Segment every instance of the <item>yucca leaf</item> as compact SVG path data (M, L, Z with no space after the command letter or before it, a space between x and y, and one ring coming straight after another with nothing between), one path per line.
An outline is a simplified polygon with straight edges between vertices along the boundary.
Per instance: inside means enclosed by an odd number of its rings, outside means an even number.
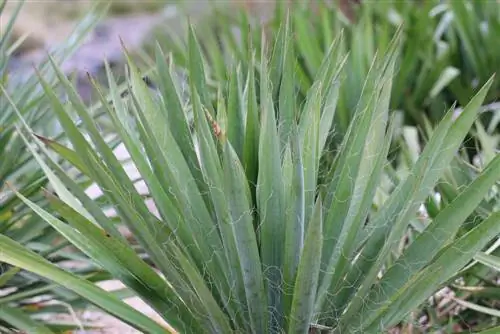
M41 323L34 320L27 314L21 310L17 308L10 307L6 305L2 305L0 308L0 319L14 326L19 329L30 333L43 334L55 334L49 328Z
M245 130L243 148L243 164L253 194L257 181L258 170L259 138L259 126L260 122L259 111L259 107L257 102L257 98L255 74L254 68L255 64L255 58L252 56L247 77L247 83L244 94L244 98L246 101L246 111Z
M259 143L259 166L256 190L257 209L261 221L259 229L262 265L265 273L268 286L269 303L275 307L271 310L271 332L277 331L282 328L283 310L281 287L282 274L279 268L282 268L284 258L283 253L285 222L284 218L285 206L285 201L281 170L281 150L272 98L270 94L271 90L267 76L267 62L263 59L261 73L261 106L262 110Z
M304 217L306 225L311 218L314 207L317 188L317 182L319 171L319 166L321 151L319 133L320 125L321 101L320 88L318 83L312 90L309 95L303 110L299 125L300 137L300 143L302 155L304 186Z
M285 38L289 24L285 26L280 25L276 37L273 44L273 40L268 42L272 44L272 53L270 57L269 64L269 72L268 76L269 86L272 92L271 96L273 100L279 96L280 83L282 79L283 73L283 61L285 58L285 48L286 40ZM262 50L261 61L267 58L264 52L266 51L264 46L261 50ZM261 75L264 74L261 70ZM262 32L262 33L264 37L264 32Z
M172 133L184 156L192 174L197 182L198 187L205 193L206 190L200 171L199 165L193 143L189 138L189 124L183 106L181 99L176 90L172 75L171 70L166 63L165 56L158 45L155 51L159 77L159 88L161 92L162 100L166 112L166 116L164 120L169 127Z
M305 227L304 170L302 160L302 151L296 125L295 124L289 137L290 141L287 147L283 164L283 181L285 186L286 204L286 220L284 253L283 276L284 285L283 290L285 315L290 312L296 275L304 242Z
M327 140L331 135L333 130L332 127L337 108L340 89L340 77L344 69L347 58L343 53L339 52L335 58L336 58L335 66L332 66L333 62L329 64L323 73L325 73L325 77L321 77L318 79L324 83L322 86L322 95L324 98L322 109L320 125L319 144L320 153L324 151ZM331 52L327 55L326 59L331 59L335 56L333 52L337 51L338 43L342 42L342 34L331 46Z
M311 221L308 225L308 228L304 243L304 247L302 250L298 267L296 280L294 285L293 300L291 310L288 321L289 321L288 333L308 333L313 318L314 306L321 262L321 254L323 237L322 224L323 223L322 212L321 198L318 198Z
M35 281L30 282L26 282L14 293L0 298L1 304L6 304L16 302L21 302L26 299L32 298L38 295L53 293L60 298L68 300L69 299L74 299L74 294L71 293L62 289L58 284ZM88 274L88 269L86 270L77 270L76 272L80 274L84 278L92 282L96 282L101 280L110 278L109 274L103 274L103 272L98 272L94 271L90 274ZM56 252L40 252L39 254L44 256L48 254L52 254ZM25 311L30 312L29 305L28 305ZM64 244L66 248L69 243L65 242ZM21 274L27 274L25 271ZM66 297L70 294L70 298Z
M126 304L112 295L91 283L59 268L49 262L42 257L26 249L19 244L0 234L0 249L2 253L2 261L43 276L65 287L86 298L97 306L126 322L146 332L161 333L167 333L168 330Z
M14 267L12 267L0 274L0 287L2 287L8 283L20 270L20 268Z
M241 77L241 67L234 66L230 74L227 86L228 95L227 100L227 111L228 125L226 135L232 146L233 146L239 157L243 157L244 151L245 138L244 134L248 125L245 122L245 111L244 104L242 100L240 83Z
M474 259L480 263L493 269L500 272L500 259L499 257L484 253L480 252L482 253L475 254Z
M295 84L295 59L290 26L288 17L284 25L283 50L283 58L281 62L282 66L282 74L279 86L279 111L278 115L279 133L281 141L281 146L284 147L288 141L288 137L292 128L292 124L296 122Z
M188 38L188 45L189 61L190 75L189 79L197 91L200 96L202 102L209 110L212 114L214 116L213 112L207 91L206 72L204 66L204 62L200 48L194 32L192 27L190 27Z
M35 136L52 150L65 158L69 162L84 174L88 176L90 175L90 172L85 164L81 159L79 155L74 151L69 149L63 145L53 140L46 138L42 136Z
M252 203L250 191L241 162L239 161L236 153L227 141L222 143L223 147L223 170L225 175L224 190L228 197L227 198L232 220L231 225L232 226L239 259L242 272L241 272L248 310L248 315L251 327L253 333L268 333L268 314L264 307L268 305L258 246L253 224Z

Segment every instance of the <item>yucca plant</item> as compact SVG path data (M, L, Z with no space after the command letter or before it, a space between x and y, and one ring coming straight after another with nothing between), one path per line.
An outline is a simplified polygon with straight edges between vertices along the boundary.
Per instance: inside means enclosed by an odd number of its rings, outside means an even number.
M84 261L80 252L67 252L70 244L62 239L59 233L41 219L33 216L30 211L7 186L8 183L41 207L46 207L48 203L39 190L47 186L47 178L25 146L22 138L16 133L15 126L18 120L16 110L37 133L53 137L65 136L55 125L54 115L50 110L50 105L33 70L31 75L25 76L18 72L9 68L13 55L26 36L15 39L13 35L13 27L24 2L19 1L11 18L4 17L5 1L0 3L0 12L2 19L9 20L2 31L0 39L0 81L2 92L0 98L0 234L14 240L42 256L49 258L56 264L64 264L71 260ZM69 313L68 308L85 305L84 301L77 295L21 269L3 262L4 258L0 253L0 333L5 328L42 332L46 326L34 319L53 314ZM70 57L80 44L87 33L95 24L99 18L99 11L92 11L77 26L67 42L60 45L52 53L55 61L59 63ZM57 78L53 69L47 61L37 66L37 70L41 73L52 88L57 89ZM75 325L54 323L47 327L57 331L75 327ZM109 277L107 273L96 275L96 270L92 269L93 279L97 280ZM76 271L84 275L89 270L82 265ZM73 173L78 181L85 182L80 173ZM44 303L49 299L60 303L51 305ZM14 110L12 103L17 106ZM29 69L22 74L29 73Z
M492 77L474 96L455 120L453 107L435 129L414 166L379 206L372 205L383 178L395 122L389 113L392 85L401 43L401 29L384 52L373 60L349 126L332 159L327 142L334 131L332 127L341 88L344 84L346 56L339 36L329 48L302 104L297 101L293 76L284 78L276 96L270 63L278 57L284 68L293 68L297 60L289 43L292 29L288 19L277 42L284 46L278 56L270 54L263 43L252 49L244 81L241 75L230 76L229 91L219 89L215 106L209 94L201 51L193 31L189 32L188 91L183 91L173 62L167 63L159 46L155 52L159 95L153 95L130 60L130 98L122 101L112 74L108 67L112 105L101 95L102 104L148 189L147 200L152 200L157 211L151 210L115 155L69 81L55 68L70 100L65 106L41 76L45 92L70 142L35 136L29 125L23 122L19 131L51 182L46 197L53 209L44 209L18 192L18 197L100 267L122 282L157 311L170 326L159 325L82 277L61 269L10 238L0 235L2 260L60 284L143 332L230 333L330 332L341 333L379 333L397 325L439 288L455 280L458 273L500 233L500 214L495 212L465 233L457 235L464 221L477 207L500 176L500 158L495 156L484 170L431 220L415 239L407 238L408 226L456 154L493 81ZM104 193L104 200L93 201L62 167L68 162L97 184ZM132 233L133 240L126 239L117 229L124 224ZM85 127L79 130L71 114L75 112ZM117 215L113 219L104 211L114 207Z

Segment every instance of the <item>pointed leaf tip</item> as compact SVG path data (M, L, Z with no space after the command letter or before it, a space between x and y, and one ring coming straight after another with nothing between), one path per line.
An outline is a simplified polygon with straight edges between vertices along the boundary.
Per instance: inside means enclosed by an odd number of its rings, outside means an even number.
M51 145L49 144L55 143L55 141L46 137L39 135L33 132L32 133L33 137L34 136L41 141L46 145Z

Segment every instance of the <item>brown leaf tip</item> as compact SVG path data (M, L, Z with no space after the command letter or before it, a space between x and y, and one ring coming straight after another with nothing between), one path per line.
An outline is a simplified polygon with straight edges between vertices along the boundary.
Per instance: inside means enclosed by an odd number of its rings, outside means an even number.
M52 144L50 143L54 143L56 142L48 138L42 136L35 133L33 133L34 136L45 144L48 145Z

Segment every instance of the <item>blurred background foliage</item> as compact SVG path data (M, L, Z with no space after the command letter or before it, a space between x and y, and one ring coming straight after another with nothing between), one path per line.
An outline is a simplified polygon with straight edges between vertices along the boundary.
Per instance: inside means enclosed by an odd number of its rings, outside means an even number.
M218 10L215 20L208 16L199 24L200 40L206 61L210 66L215 89L231 76L235 64L242 62L241 71L244 75L250 56L245 51L250 41L257 46L261 43L262 35L260 27L264 25L264 35L268 44L272 45L278 35L277 28L288 10L292 16L292 23L295 27L294 48L300 59L294 68L299 102L304 100L304 93L317 73L320 62L332 38L343 30L345 38L343 47L349 52L346 75L347 83L342 89L336 130L343 134L354 109L374 54L386 48L398 25L404 23L402 54L399 61L391 103L392 110L402 113L405 124L423 126L434 124L442 118L444 111L456 102L460 106L471 98L476 90L500 67L500 42L496 36L500 30L500 7L497 1L408 1L388 0L384 1L341 1L339 6L337 2L325 1L304 1L276 2L274 8L262 6L250 7L254 15ZM166 35L161 45L174 45L173 56L181 66L187 62L186 39L163 29L158 36ZM493 104L486 107L482 118L487 125L486 130L490 134L496 131L499 117L492 117L499 105ZM500 93L498 77L486 100L486 105L497 101Z

